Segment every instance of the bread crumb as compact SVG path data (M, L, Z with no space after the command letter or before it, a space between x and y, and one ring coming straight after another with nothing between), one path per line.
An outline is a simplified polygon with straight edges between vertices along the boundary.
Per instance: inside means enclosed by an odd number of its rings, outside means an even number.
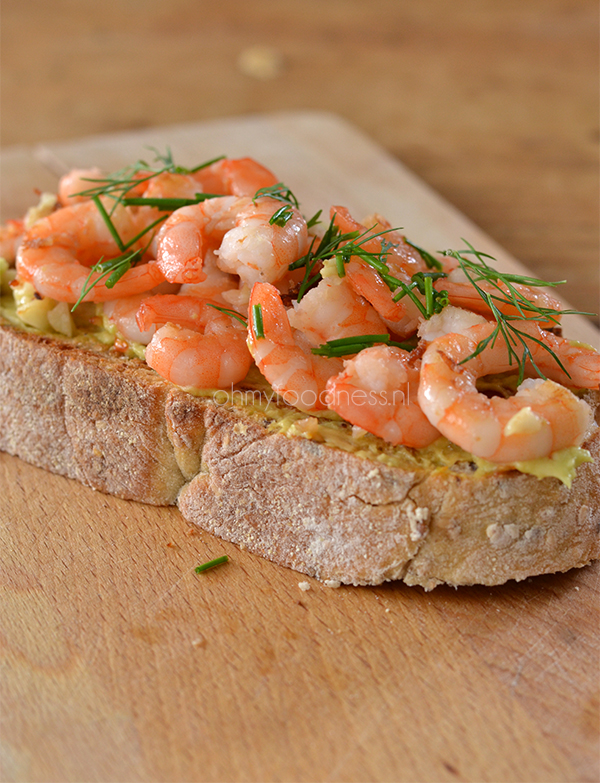
M590 508L586 505L582 505L579 510L578 515L578 524L584 524L589 521L590 513Z
M430 516L430 510L426 507L417 507L413 500L408 499L402 504L402 509L406 515L409 523L410 535L411 541L416 542L426 537L429 529L427 524Z
M166 546L170 548L179 548L177 544L175 542L171 541L169 542L168 542Z
M242 73L260 80L268 80L273 79L280 75L284 66L284 60L281 54L276 50L270 47L259 46L250 47L242 51L238 59L238 67Z
M519 527L515 524L500 525L495 523L490 525L486 529L486 533L490 541L493 546L507 546L515 542L519 537Z
M536 542L540 539L543 534L542 528L538 526L534 526L526 531L523 536L524 539L529 542Z
M308 417L293 423L290 428L290 434L296 435L310 439L317 435L319 428L319 420L315 417Z
M200 647L205 647L206 645L206 639L202 636L201 635L193 639L191 643L193 647L197 648Z
M186 534L187 536L191 536L198 535L199 531L195 527L191 526L187 528Z
M303 591L305 592L311 589L310 583L309 583L305 581L298 583L298 587Z
M324 580L323 584L327 587L334 588L338 588L341 586L341 582L338 580Z

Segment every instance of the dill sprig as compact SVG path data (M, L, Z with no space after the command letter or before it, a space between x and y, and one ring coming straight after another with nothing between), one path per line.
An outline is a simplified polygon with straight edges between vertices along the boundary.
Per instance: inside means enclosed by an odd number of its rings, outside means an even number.
M314 239L308 252L290 266L290 270L305 267L305 275L298 292L297 301L300 302L303 296L322 279L320 272L314 271L317 265L330 258L334 258L338 277L345 277L345 266L353 257L357 257L373 269L385 283L389 289L395 302L407 296L412 300L424 318L429 319L433 315L441 311L448 303L447 292L434 289L433 282L439 278L447 276L442 272L420 272L412 276L409 283L396 277L391 273L387 261L388 254L396 246L386 239L384 235L399 230L393 227L373 234L371 229L343 233L336 225L334 214L325 233L316 247ZM364 245L371 240L382 236L380 250L375 252L367 249Z
M242 315L233 309L224 307L208 302L208 306L222 313L239 321L243 326L247 327L247 319Z
M121 254L111 259L106 260L102 257L96 264L91 267L79 297L71 309L72 313L79 306L89 292L99 283L107 277L105 284L107 288L112 288L131 267L141 261L150 244L152 238L143 249L130 250L141 238L159 224L166 219L166 215L160 217L126 243L119 234L109 214L98 195L95 195L92 199L119 249ZM99 276L93 278L94 273Z
M275 200L280 201L297 209L299 208L299 201L291 190L283 182L279 182L273 185L261 188L257 190L253 198L253 202L262 197L268 197Z
M312 353L329 358L338 357L357 354L364 349L380 344L398 347L408 351L414 350L417 341L396 342L391 340L390 335L386 333L377 335L362 335L351 337L337 339L328 341L318 347L311 349Z
M353 256L357 256L374 268L383 276L387 273L388 279L393 280L384 259L392 245L383 241L381 252L377 253L368 250L363 246L368 241L389 232L394 229L388 229L377 234L372 234L368 228L363 232L353 231L343 233L335 223L335 214L320 240L314 237L309 249L306 254L288 266L291 271L305 267L305 276L300 286L297 301L299 302L308 291L319 283L322 277L319 271L314 271L317 266L327 259L335 258L337 271L340 277L345 277L345 266Z
M448 292L445 290L438 291L433 286L433 282L438 279L444 278L448 275L442 272L419 272L411 275L411 282L408 284L400 280L400 287L393 296L393 301L397 302L407 295L410 297L421 313L424 318L428 320L435 314L440 313L444 307L448 304ZM421 298L417 297L415 292L421 293Z
M121 254L115 258L106 261L101 259L92 267L82 289L82 293L72 308L73 312L93 287L106 278L106 286L110 288L134 265L140 261L152 240L154 229L167 218L169 213L182 206L198 203L209 198L216 198L215 194L197 193L193 199L172 199L133 197L127 197L128 193L136 187L166 172L177 174L192 174L217 162L226 156L220 156L200 164L192 168L182 167L175 164L170 148L163 154L154 148L149 147L155 154L154 164L141 160L105 178L88 179L96 185L75 195L88 196L95 204ZM114 212L119 205L128 206L147 206L156 207L165 213L153 221L127 243L122 239L112 219ZM150 237L145 249L127 252L148 233ZM113 200L113 204L108 211L101 198ZM94 273L99 275L93 278Z
M411 247L416 250L429 269L433 269L439 272L443 272L443 267L442 263L426 250L415 244L404 237L404 241Z
M144 251L141 249L137 249L130 252L126 252L114 258L105 260L102 257L96 264L92 266L83 286L81 294L71 309L72 313L78 307L92 289L103 280L106 280L105 286L112 289L125 273L141 259ZM94 274L98 276L93 278Z
M270 225L276 225L283 228L292 217L295 209L299 210L300 206L299 201L291 190L283 182L279 182L274 185L261 188L255 194L253 198L253 202L262 197L268 197L278 201L282 202L282 206L272 215L269 221ZM318 223L322 210L319 210L314 216L307 220L307 228L309 229Z
M576 311L557 310L539 305L528 299L525 293L519 290L515 285L523 285L529 287L554 287L564 284L565 280L551 282L530 276L501 272L489 265L487 260L496 260L493 256L475 249L470 243L463 239L468 248L461 250L449 250L441 251L443 255L455 258L459 263L460 267L481 298L486 302L491 309L494 302L511 305L515 307L521 319L546 320L558 325L562 314L578 312ZM494 290L486 291L479 283L487 283ZM473 256L475 260L468 256Z
M283 228L292 217L294 209L299 209L299 204L298 200L292 191L283 182L279 182L273 185L261 188L257 190L253 198L254 203L259 198L267 197L284 203L270 218L269 223Z
M545 375L534 359L531 350L531 342L536 343L550 354L559 367L570 377L568 372L557 355L548 344L519 328L519 321L549 322L556 325L560 325L560 317L567 314L594 315L577 310L555 309L531 302L515 285L521 285L531 287L555 287L567 281L546 281L530 276L501 272L489 265L488 260L496 261L493 256L475 249L470 243L463 239L467 249L441 251L443 255L454 257L458 262L466 277L489 308L496 323L494 329L488 337L478 343L474 351L460 362L463 364L477 356L489 346L493 347L498 339L504 339L508 350L509 364L515 363L518 368L518 384L523 381L527 365L531 365L540 378L546 379ZM517 314L508 314L501 311L500 306L509 304L515 308ZM482 282L492 288L491 292L482 287Z
M171 150L168 147L166 153L162 154L153 147L149 147L155 154L155 160L151 163L141 159L103 178L90 178L85 180L95 185L74 195L92 198L96 196L108 196L115 200L115 208L127 195L133 189L164 173L183 174L193 174L225 158L223 155L217 157L190 168L180 166L175 164Z

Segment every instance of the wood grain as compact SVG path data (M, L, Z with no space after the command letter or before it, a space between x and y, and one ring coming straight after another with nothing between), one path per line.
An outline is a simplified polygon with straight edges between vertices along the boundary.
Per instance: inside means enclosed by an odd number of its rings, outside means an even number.
M108 497L0 454L2 697L1 777L7 781L366 781L595 781L598 777L598 677L597 644L599 569L597 565L563 575L537 578L499 588L437 589L431 593L394 584L373 588L329 588L187 527L175 509L155 508ZM43 151L10 150L5 154L3 187L8 176L12 205L29 195L41 160L58 167L94 162L109 167L137 157L141 144L170 142L183 163L209 157L222 142L232 154L255 154L290 181L308 208L340 197L355 210L406 211L415 226L415 237L449 242L467 227L509 265L515 261L352 127L326 114L281 114L44 145ZM224 553L230 563L198 576L193 567Z
M5 666L3 708L12 713L3 730L5 780L529 780L594 780L595 693L588 690L596 664L590 611L597 605L597 568L497 589L437 590L431 594L394 585L373 589L329 589L313 581L308 592L298 590L298 575L245 554L202 533L189 537L176 512L91 495L89 490L0 455L0 467L11 513L2 530L6 577L2 630ZM224 552L232 558L228 565L203 575L193 574L195 564Z

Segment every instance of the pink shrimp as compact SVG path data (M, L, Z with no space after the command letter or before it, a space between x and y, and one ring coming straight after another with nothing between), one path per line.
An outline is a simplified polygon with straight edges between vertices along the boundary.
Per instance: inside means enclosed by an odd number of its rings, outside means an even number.
M104 315L110 323L115 326L119 335L129 342L139 343L143 345L147 345L155 332L155 326L151 325L147 330L140 330L137 321L137 314L143 300L149 296L149 294L143 293L132 296L106 302L103 309Z
M290 325L303 333L314 346L318 346L330 340L363 335L388 335L387 328L373 307L362 297L356 294L345 278L329 277L320 281L318 285L307 293L288 313Z
M217 266L217 259L213 250L208 249L203 259L202 270L204 278L201 282L185 284L181 285L179 294L193 296L205 299L209 299L220 304L229 306L226 301L224 294L229 291L237 290L238 282L238 278L223 271ZM247 306L241 311L245 313Z
M408 352L396 347L380 345L364 349L353 358L344 362L344 372L329 379L327 385L328 407L350 422L380 437L394 445L403 445L415 448L425 447L440 437L440 433L428 420L418 404L417 397L419 382L419 362L412 359Z
M395 302L393 298L394 294L378 273L355 255L345 267L347 277L354 289L371 303L393 333L401 337L407 337L415 332L422 318L418 307L407 297ZM426 271L426 265L417 252L412 249L397 231L388 231L389 223L381 218L382 224L369 229L370 235L385 231L383 237L378 236L365 240L360 240L362 249L379 255L383 250L382 239L393 244L385 259L392 276L403 282L408 284L412 275L420 271ZM331 208L331 217L343 233L358 232L361 236L368 228L357 222L345 207L336 206Z
M233 318L211 307L208 302L193 297L174 295L158 295L142 301L137 318L140 330L147 331L154 325L164 324L157 329L146 349L146 363L163 377L180 387L209 388L227 388L241 381L247 374L253 361L246 345L246 329Z
M499 397L488 398L476 390L476 379L487 374L507 372L513 368L506 343L501 337L476 356L463 363L475 350L478 343L491 335L495 325L489 323L477 324L459 333L446 334L433 340L423 355L418 399L421 407L431 423L452 441L475 455L497 463L504 463L545 457L563 448L581 445L591 424L591 412L589 406L561 384L584 388L598 389L600 385L600 354L590 349L582 348L542 330L535 322L511 322L520 332L537 367L553 380L529 379L522 383L515 396L506 399ZM547 346L558 356L569 373L570 379L540 342Z
M94 202L84 201L69 207L64 207L37 221L25 235L17 255L16 267L19 278L32 283L38 293L59 301L74 302L78 300L85 286L92 265L102 259L108 260L122 254ZM106 278L100 280L100 273L93 275L88 285L95 283L83 300L98 302L121 298L150 290L163 281L164 277L155 263L150 262L138 265L126 272L112 288L106 287ZM119 207L111 214L112 222L125 244L137 235L138 228L128 208Z
M221 195L248 196L253 197L259 189L270 187L276 184L278 180L273 173L252 158L243 158L239 159L223 159L216 162L207 167L200 169L192 175L197 182L201 184L203 192Z
M25 232L24 221L19 219L13 219L7 221L4 225L0 226L0 257L5 259L10 265L14 262L16 257L17 251Z
M234 227L238 214L252 203L248 197L225 196L206 200L197 204L180 208L173 212L160 229L157 239L157 263L169 282L186 283L201 283L206 277L202 269L205 255L209 249L215 249L228 231Z
M202 191L199 183L190 175L164 171L143 181L134 188L135 195L147 199L193 199ZM146 243L151 237L150 250L151 254L156 257L158 253L158 234L159 230L157 221L162 217L165 222L169 217L166 209L142 204L134 209L136 223L142 228L152 229L152 234L147 234Z
M494 304L503 314L520 317L534 317L534 312L526 306L528 302L537 308L543 308L554 311L553 320L540 319L540 325L547 328L556 327L560 321L561 302L543 289L517 283L511 284L517 293L521 311L510 301L511 295L507 286L499 280L497 284L501 290L491 283L481 279L477 284L480 289L493 296ZM438 291L446 290L451 304L489 317L492 309L468 278L456 259L448 259L443 262L444 270L449 277L439 279L433 285Z
M297 209L290 207L290 216L283 225L271 224L270 220L278 209L282 206L280 202L268 197L262 197L254 201L249 201L237 214L234 227L226 233L217 254L219 267L224 271L238 275L242 285L249 289L257 282L275 282L286 276L290 264L302 256L308 249L308 233L305 219Z
M103 175L100 169L94 167L87 169L74 169L62 176L59 181L58 194L60 203L64 206L69 206L84 201L89 200L89 196L81 195L80 194L93 188L98 184L98 181L103 181Z
M343 366L341 360L321 357L311 353L310 344L302 334L291 327L279 291L270 283L256 283L252 289L249 305L248 347L259 369L274 389L287 403L305 411L322 409L326 408L325 391L327 380L340 372ZM256 307L261 314L263 331L261 335L255 321Z

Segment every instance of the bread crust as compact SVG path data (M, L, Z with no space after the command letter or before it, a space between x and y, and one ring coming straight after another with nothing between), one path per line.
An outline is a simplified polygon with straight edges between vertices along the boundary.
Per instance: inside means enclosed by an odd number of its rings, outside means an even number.
M139 360L127 359L97 344L70 341L22 331L3 321L0 325L0 449L43 468L120 497L158 505L177 504L186 520L268 559L323 580L354 584L377 584L394 578L430 589L441 583L493 585L582 566L600 557L600 429L585 443L595 461L580 466L571 489L554 478L539 479L513 471L476 476L467 463L441 470L392 467L312 440L270 432L267 420L244 409L222 405L211 398L193 397L162 379ZM587 395L599 416L600 392Z

